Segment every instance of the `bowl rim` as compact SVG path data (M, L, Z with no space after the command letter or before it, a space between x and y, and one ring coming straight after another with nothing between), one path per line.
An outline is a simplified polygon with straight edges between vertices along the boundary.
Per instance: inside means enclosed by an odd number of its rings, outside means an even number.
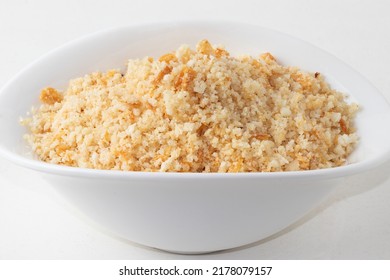
M125 179L143 179L156 180L187 179L260 179L264 180L273 179L285 179L289 180L302 179L330 179L343 177L367 171L372 169L382 164L390 159L390 144L386 151L379 156L366 160L337 167L313 170L293 171L263 172L213 173L168 172L120 171L122 170L105 170L84 168L53 164L25 157L6 149L0 144L0 155L15 164L34 170L41 172L55 175L90 178ZM39 61L46 59L56 53L84 42L113 32L135 28L144 28L158 26L165 27L170 26L203 26L239 25L245 27L255 27L305 44L317 49L337 62L356 74L372 87L380 95L390 108L389 104L382 94L373 84L357 71L343 61L332 54L313 44L299 38L280 31L258 25L235 21L217 20L177 20L175 21L154 21L146 23L140 23L125 25L102 29L79 37L57 47L39 57L31 62L4 84L0 90L0 95L22 75L35 65Z

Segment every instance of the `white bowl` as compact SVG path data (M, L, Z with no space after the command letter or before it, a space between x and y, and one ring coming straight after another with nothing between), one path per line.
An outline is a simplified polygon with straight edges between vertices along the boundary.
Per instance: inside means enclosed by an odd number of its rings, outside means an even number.
M335 57L307 43L289 36L257 26L223 22L179 22L123 27L102 31L64 45L39 59L23 70L2 89L0 95L0 154L15 163L38 171L72 203L94 220L121 236L141 244L166 250L191 253L220 250L239 246L259 240L279 231L296 221L321 202L323 198L347 176L371 169L390 158L390 132L385 128L390 119L390 106L378 91L364 78ZM284 64L300 66L304 70L321 72L334 87L350 94L352 100L356 101L363 107L356 118L360 143L346 166L323 170L292 172L229 174L150 173L94 170L53 165L36 160L29 154L22 136L27 131L18 124L19 116L24 116L32 105L37 105L39 90L48 85L64 89L69 79L94 71L124 67L128 58L139 58L147 55L158 56L184 43L193 45L204 37L215 43L224 44L232 54L248 54L257 55L268 50Z

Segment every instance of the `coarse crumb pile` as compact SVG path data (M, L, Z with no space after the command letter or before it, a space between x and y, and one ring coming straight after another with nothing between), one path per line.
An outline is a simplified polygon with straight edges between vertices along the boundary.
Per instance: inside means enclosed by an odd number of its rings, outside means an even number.
M266 53L257 58L248 56L232 57L225 49L212 46L206 39L198 43L196 51L182 45L176 52L168 53L155 60L150 57L138 60L129 60L127 72L123 75L115 69L104 73L94 73L72 80L64 93L52 88L43 88L40 97L43 104L37 109L33 109L32 116L21 121L31 130L26 138L40 159L52 163L86 168L141 171L198 172L254 172L304 170L342 166L358 141L352 121L358 108L357 104L347 104L342 93L332 90L319 73L306 73L294 67L286 67L278 64L271 54Z

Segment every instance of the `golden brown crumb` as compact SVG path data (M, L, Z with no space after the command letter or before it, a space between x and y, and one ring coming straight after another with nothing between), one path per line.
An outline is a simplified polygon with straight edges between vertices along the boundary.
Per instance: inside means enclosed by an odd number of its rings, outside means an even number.
M177 57L173 54L172 53L169 53L162 55L159 59L160 62L164 62L164 60L167 64L168 63L172 61L175 62L177 61Z
M344 134L348 134L348 128L344 120L342 119L341 118L339 122L341 130Z
M189 86L190 84L196 76L196 73L192 68L185 66L179 74L174 84L176 90L184 90L188 91L189 90Z
M197 46L197 51L202 54L206 55L210 55L214 54L214 49L211 45L208 40L203 40L199 42Z
M168 66L164 66L166 67L161 71L158 74L153 82L153 84L157 85L162 80L165 75L170 73L172 71L172 67Z
M224 56L228 57L229 55L229 53L225 50L220 48L216 48L215 50L215 54L217 58L219 58L223 56Z
M272 137L268 134L264 134L260 133L261 134L257 134L253 136L255 138L259 140L270 140L271 138Z
M276 60L273 55L268 52L266 53L264 53L260 55L260 58L269 63L275 62Z
M93 73L71 81L63 95L53 88L44 88L41 93L42 106L33 112L32 117L22 122L31 129L26 138L39 158L47 162L87 168L139 171L200 172L266 172L316 169L333 167L345 164L357 141L353 120L359 106L346 103L343 94L330 88L320 73L307 73L296 68L280 65L271 53L262 54L258 59L248 56L232 57L224 48L212 46L206 39L198 43L196 51L184 45L173 53L166 53L156 60L150 57L129 61L127 71L123 76L119 71L111 70L106 73Z
M40 97L41 102L45 104L52 105L57 102L61 102L63 97L62 96L56 89L50 87L46 87L48 88L44 88L41 92Z

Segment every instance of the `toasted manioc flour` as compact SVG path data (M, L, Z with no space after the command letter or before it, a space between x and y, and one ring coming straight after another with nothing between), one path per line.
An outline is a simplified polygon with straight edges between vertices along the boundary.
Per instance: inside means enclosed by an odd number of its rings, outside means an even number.
M358 108L357 104L347 104L343 94L330 88L320 73L306 73L297 68L280 65L271 54L265 53L256 58L247 55L232 57L223 47L213 47L208 41L202 40L194 50L184 45L174 52L168 53L156 60L150 57L129 60L125 75L114 69L104 73L94 73L70 81L69 86L62 92L50 87L42 90L40 97L42 104L38 109L33 109L31 117L22 120L22 124L28 126L29 132L25 137L41 160L51 163L85 168L142 171L197 172L254 172L304 170L334 167L345 164L347 156L351 153L357 141L353 120Z

